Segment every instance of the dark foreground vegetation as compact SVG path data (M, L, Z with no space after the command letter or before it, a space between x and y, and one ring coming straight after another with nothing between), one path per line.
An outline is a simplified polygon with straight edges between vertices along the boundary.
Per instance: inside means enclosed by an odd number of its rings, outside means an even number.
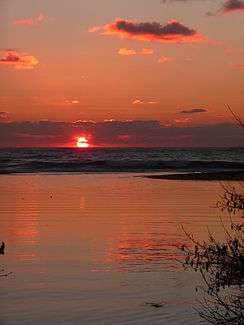
M239 325L244 324L244 224L243 220L244 216L244 187L241 182L238 190L230 185L226 186L222 185L223 189L223 195L217 203L217 207L223 212L228 212L230 219L230 227L226 228L221 219L223 229L226 235L226 242L219 242L210 232L208 241L200 243L193 236L186 233L196 247L192 250L182 246L182 250L187 254L184 265L200 272L205 285L195 289L200 289L204 296L200 300L201 309L199 312L200 316L212 324L222 325L227 324ZM240 118L238 118L228 105L228 108L240 127L244 129L244 125ZM233 222L233 215L238 218L236 222Z
M200 272L205 285L196 288L196 292L200 289L204 294L202 299L200 299L201 309L198 314L212 324L244 324L244 224L241 218L239 223L232 222L232 215L239 214L242 219L244 215L244 195L236 191L235 187L227 186L223 186L224 192L223 196L217 203L217 207L223 211L227 211L230 215L230 227L229 231L222 222L222 226L226 234L226 241L222 243L215 239L213 235L209 234L209 241L200 243L193 236L186 233L187 235L195 245L195 248L192 250L182 245L182 249L187 254L184 265Z

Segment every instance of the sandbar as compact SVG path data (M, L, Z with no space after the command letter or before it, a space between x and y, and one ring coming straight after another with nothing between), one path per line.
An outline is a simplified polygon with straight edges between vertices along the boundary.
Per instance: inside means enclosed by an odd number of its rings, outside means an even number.
M161 175L159 174L155 175L151 175L143 176L143 177L156 179L171 180L176 180L205 181L244 181L244 172L243 170L239 171L233 171L211 172L206 172L184 173L173 174Z

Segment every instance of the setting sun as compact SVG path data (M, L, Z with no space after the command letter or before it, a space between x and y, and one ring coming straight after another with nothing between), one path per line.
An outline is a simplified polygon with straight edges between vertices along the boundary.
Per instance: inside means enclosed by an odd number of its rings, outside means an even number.
M78 137L77 146L79 148L87 148L89 147L88 140L84 137L80 137L79 139Z

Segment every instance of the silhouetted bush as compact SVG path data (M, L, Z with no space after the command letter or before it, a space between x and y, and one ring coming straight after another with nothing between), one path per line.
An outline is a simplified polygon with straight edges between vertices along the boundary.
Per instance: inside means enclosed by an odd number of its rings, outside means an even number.
M244 195L236 191L235 187L227 186L223 186L224 193L217 205L222 211L227 211L230 216L230 230L227 230L222 221L223 228L226 234L226 242L220 243L213 235L209 233L209 241L200 243L191 235L185 232L195 246L193 250L183 246L181 249L187 254L184 265L200 272L204 281L205 285L196 288L196 291L201 290L204 294L203 298L199 300L202 309L199 312L200 316L207 320L210 324L244 324L244 224L240 218L240 223L232 222L232 214L239 214L242 219L244 215Z

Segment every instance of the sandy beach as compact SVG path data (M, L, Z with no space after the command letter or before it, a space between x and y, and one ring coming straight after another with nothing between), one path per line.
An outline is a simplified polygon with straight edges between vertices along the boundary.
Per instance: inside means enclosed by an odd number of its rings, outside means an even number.
M219 217L219 211L213 208L221 190L219 182L184 182L173 180L157 181L153 179L136 177L132 174L114 174L100 175L91 175L9 175L1 176L0 221L0 238L6 242L6 254L1 257L1 268L13 272L9 277L1 279L1 311L0 322L4 324L23 325L36 324L195 324L200 322L195 309L195 286L200 282L199 275L194 272L184 271L179 261L182 257L182 253L176 246L189 243L182 230L182 226L200 240L207 239L208 228L220 238L223 238ZM163 308L154 308L149 303L161 303Z

